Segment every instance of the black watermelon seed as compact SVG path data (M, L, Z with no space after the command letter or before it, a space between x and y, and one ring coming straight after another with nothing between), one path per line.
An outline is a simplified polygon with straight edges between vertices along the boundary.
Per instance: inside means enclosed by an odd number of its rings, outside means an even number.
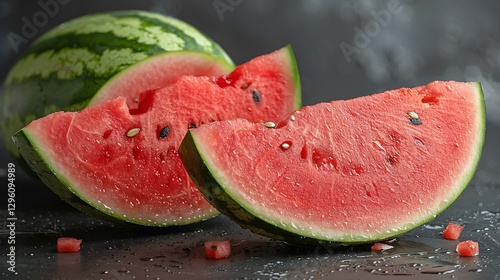
M253 99L256 104L257 102L257 104L261 102L261 98L259 92L255 90L252 90L252 99Z
M422 121L418 118L410 118L410 122L414 125L421 125L422 123Z
M194 123L189 123L188 127L189 129L196 128L196 124Z
M158 137L161 139L167 137L170 132L170 130L169 126L165 126L160 132Z

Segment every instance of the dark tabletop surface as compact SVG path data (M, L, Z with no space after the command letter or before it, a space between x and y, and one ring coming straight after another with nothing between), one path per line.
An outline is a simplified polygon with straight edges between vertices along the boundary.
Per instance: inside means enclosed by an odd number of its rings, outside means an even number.
M500 39L500 1L318 1L260 1L230 0L191 1L172 0L168 1L94 1L58 0L60 10L38 29L37 36L68 19L91 12L124 9L138 9L151 10L178 17L197 27L221 44L237 64L290 43L295 51L303 87L303 104L308 105L335 99L345 99L405 86L417 86L436 80L482 81L487 109L487 130L484 150L477 172L466 190L457 202L431 222L395 239L395 249L382 252L370 252L370 246L345 247L338 249L328 247L298 248L256 235L241 228L223 216L186 227L156 228L116 225L82 214L62 202L39 182L26 176L19 166L16 170L16 276L7 270L7 238L10 232L7 227L7 164L13 161L2 145L0 149L0 226L0 279L322 279L500 279ZM0 0L0 82L20 54L7 39L10 32L21 33L23 16L29 19L42 8L36 1ZM456 241L446 241L440 235L448 221L456 221L466 225L461 238L479 241L480 255L469 258L459 257L455 251ZM212 239L229 240L234 244L231 258L215 261L204 258L203 242ZM84 239L79 253L59 254L55 252L55 243L58 236L71 236ZM379 18L385 11L389 11L389 17ZM360 31L368 35L363 42Z

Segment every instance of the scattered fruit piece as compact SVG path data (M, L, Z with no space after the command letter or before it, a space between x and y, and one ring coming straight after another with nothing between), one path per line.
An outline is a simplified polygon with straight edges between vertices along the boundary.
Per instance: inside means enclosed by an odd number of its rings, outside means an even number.
M371 250L376 251L382 251L394 248L394 246L383 243L375 243L375 244L371 246Z
M463 241L458 244L456 248L457 253L458 252L460 256L467 257L477 256L479 253L479 246L477 242L470 240L466 240L468 241Z
M61 237L57 239L56 249L57 248L58 253L76 252L80 252L80 246L83 240L70 237Z
M461 225L456 223L450 222L445 229L442 234L443 238L450 240L455 240L459 239L461 233L464 228L464 225Z
M231 246L229 241L207 241L204 246L205 248L205 255L207 258L216 259L227 258L230 254L231 250Z

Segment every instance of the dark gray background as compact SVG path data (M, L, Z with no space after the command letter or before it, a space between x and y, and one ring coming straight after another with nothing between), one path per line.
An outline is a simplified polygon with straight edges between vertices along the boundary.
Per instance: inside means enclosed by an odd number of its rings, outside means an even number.
M24 276L52 278L80 277L85 278L126 279L133 275L143 278L147 275L191 277L197 268L204 277L292 278L327 277L331 274L347 279L388 274L403 270L411 273L410 277L426 279L447 271L457 279L466 278L500 279L499 239L500 153L498 146L500 122L500 1L319 1L214 0L204 1L159 0L97 1L61 0L58 12L38 31L37 36L67 20L87 13L121 9L144 9L175 16L195 26L218 42L238 64L262 54L270 52L290 43L294 49L301 76L304 105L365 95L394 88L422 85L435 80L482 81L487 107L487 133L484 153L476 176L460 200L431 225L417 229L400 240L402 250L384 257L385 270L377 271L382 266L376 257L365 258L371 253L365 247L345 249L338 251L297 251L282 244L258 237L240 229L223 217L183 229L151 230L116 227L81 214L69 208L37 181L24 177L18 167L17 196L17 212L26 219L19 230L20 250L20 265L24 264ZM29 19L42 8L34 1L0 0L0 82L19 55L7 38L10 32L21 34L23 16ZM445 251L453 249L453 244L443 243L438 234L450 218L468 223L466 235L480 240L485 249L480 257L470 260L457 259ZM197 248L204 238L214 238L214 234L241 243L232 260L214 264L204 260ZM50 246L56 235L69 234L84 236L88 246L79 254L71 257L54 254ZM0 181L5 182L6 166L12 160L2 145L0 149ZM374 16L388 10L390 5L397 5L397 12L380 25ZM348 56L342 52L341 44L359 47L359 51ZM360 43L358 29L368 33L368 39ZM152 257L157 254L152 262L136 261L140 257ZM7 276L2 260L0 278ZM418 257L421 252L429 252L433 257ZM155 244L163 250L153 248L149 244ZM181 254L189 255L184 259L179 260ZM135 260L126 262L126 256ZM433 258L443 262L432 263ZM228 5L224 12L221 5ZM419 264L425 270L417 270Z

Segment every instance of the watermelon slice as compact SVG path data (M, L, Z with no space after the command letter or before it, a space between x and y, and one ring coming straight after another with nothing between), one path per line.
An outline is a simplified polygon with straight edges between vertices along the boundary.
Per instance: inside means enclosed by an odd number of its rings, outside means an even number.
M471 240L461 241L456 247L456 250L460 256L465 257L473 257L478 255L479 253L479 243Z
M460 235L463 230L465 226L456 223L450 222L446 227L444 231L443 232L442 237L449 240L458 240L460 236Z
M80 252L80 246L83 240L70 237L59 237L57 240L56 246L57 252L62 253Z
M204 246L205 252L205 256L210 259L218 259L225 258L229 257L231 250L231 248L230 241L225 240L227 241L209 241L205 242Z
M179 152L186 169L204 196L220 211L256 233L293 243L306 244L328 241L343 244L353 244L381 241L400 235L433 219L458 198L472 177L481 154L485 129L485 109L480 83L434 82L426 86L401 89L346 101L336 101L303 108L293 113L277 124L266 122L262 124L250 123L244 120L232 120L208 124L189 131L181 144Z
M217 77L182 76L172 85L160 89L146 92L140 96L138 106L131 109L127 104L127 99L122 97L87 108L79 112L58 112L34 121L14 135L13 139L23 156L44 183L76 208L115 220L120 220L143 225L160 226L188 224L214 216L217 212L201 195L187 175L178 155L178 147L188 128L213 121L239 117L258 122L262 119L279 120L292 111L300 107L300 85L295 61L291 47L287 46L277 51L254 59L238 67L230 74Z

